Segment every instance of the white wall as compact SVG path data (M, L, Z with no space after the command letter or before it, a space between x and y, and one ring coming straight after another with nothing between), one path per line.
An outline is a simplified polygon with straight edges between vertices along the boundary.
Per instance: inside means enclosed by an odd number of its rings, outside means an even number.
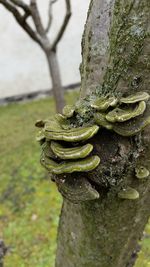
M12 16L0 4L0 97L4 97L43 89L47 89L51 87L51 84L48 72L47 64L43 53L38 45L32 41L16 22ZM58 54L61 70L63 85L66 85L80 81L79 70L79 65L81 61L81 40L88 7L90 0L72 0L72 8L73 14L67 29L62 40L61 41L58 48ZM54 6L54 21L51 34L53 37L62 21L65 10L64 0L59 0ZM43 22L46 24L48 0L39 0L39 6L43 18Z

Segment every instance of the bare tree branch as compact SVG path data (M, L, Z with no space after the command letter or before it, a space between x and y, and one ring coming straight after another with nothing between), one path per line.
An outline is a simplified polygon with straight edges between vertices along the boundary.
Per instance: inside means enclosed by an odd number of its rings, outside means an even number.
M49 4L48 15L48 22L47 26L45 30L45 31L47 34L50 29L53 17L52 14L52 5L58 1L56 0L50 0Z
M31 11L30 6L25 3L21 0L8 0L11 2L16 6L17 6L23 9L25 13L24 13L23 17L24 21L30 16L31 16Z
M35 0L30 0L30 5L32 17L36 27L37 32L43 37L46 37L45 30L42 23L39 12L37 4L37 1Z
M15 5L22 8L25 12L30 13L30 7L25 3L21 0L8 0L11 2Z
M15 18L20 26L26 31L31 38L35 41L43 48L43 41L42 39L37 32L34 31L31 27L26 21L24 17L25 16L22 16L16 7L8 1L6 0L0 0L0 4L2 4L8 11L12 13Z
M63 35L68 24L69 20L71 16L71 5L70 0L65 0L66 4L66 14L64 20L60 29L51 47L51 50L56 50L57 45L61 39Z

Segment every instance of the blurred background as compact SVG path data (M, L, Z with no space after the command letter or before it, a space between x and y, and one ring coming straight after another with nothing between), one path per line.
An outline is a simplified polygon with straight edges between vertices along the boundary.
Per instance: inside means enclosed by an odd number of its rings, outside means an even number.
M0 0L0 105L0 138L1 142L0 147L0 267L54 267L56 245L57 229L62 201L62 197L58 193L55 184L51 182L46 172L39 163L41 149L39 145L35 140L36 130L34 125L37 119L44 119L50 116L54 116L56 111L55 102L52 96L49 96L49 91L45 98L33 97L30 101L26 101L26 95L35 92L40 92L52 89L52 84L45 55L39 45L31 39L18 24L12 16L1 3L5 3L5 0ZM71 3L72 14L63 36L58 45L57 50L57 54L63 87L64 85L71 89L73 84L76 89L65 91L65 99L66 103L73 104L78 99L80 78L79 69L79 65L81 61L81 40L90 0L72 0ZM48 36L52 42L62 24L66 10L64 0L53 1L53 20ZM150 224L148 224L145 231L144 237L139 246L143 246L136 263L136 267L150 267ZM37 1L44 28L47 24L48 16L48 0ZM23 95L17 99L22 101L15 101L18 95ZM30 16L29 23L34 26ZM7 0L7 2L13 2L16 0ZM24 2L29 4L29 0ZM21 7L18 11L22 12Z
M49 89L51 85L44 53L42 52L40 47L33 41L30 38L16 22L10 13L1 6L0 7L0 34L1 38L0 49L0 98L35 91ZM77 0L71 2L72 8L72 15L63 37L58 46L58 57L60 65L63 85L68 85L80 82L79 65L81 61L81 40L87 13L89 2L89 0ZM53 6L53 13L54 15L52 27L49 34L53 39L61 24L65 14L65 0L58 0ZM46 25L48 17L48 1L39 0L38 2L41 16L43 20L44 25Z

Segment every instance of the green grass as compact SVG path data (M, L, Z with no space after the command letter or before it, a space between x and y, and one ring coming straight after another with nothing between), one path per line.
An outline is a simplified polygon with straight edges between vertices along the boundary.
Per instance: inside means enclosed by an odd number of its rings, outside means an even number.
M51 97L46 99L40 100L23 104L12 104L4 107L0 107L0 138L1 142L0 149L0 211L0 238L4 239L5 243L10 246L11 250L5 259L5 267L53 267L56 247L56 240L57 228L62 200L56 189L55 184L50 181L46 173L39 163L40 151L39 146L35 141L35 134L36 130L34 126L35 121L39 118L45 118L55 113L54 103ZM142 242L142 250L136 264L136 267L150 267L150 223L146 229L147 234ZM78 92L67 93L67 103L73 103L77 98Z
M50 182L46 172L41 166L39 162L40 152L39 144L35 140L35 136L36 130L34 126L35 121L39 118L45 118L55 113L54 103L51 97L46 99L23 104L12 104L5 107L0 107L0 137L1 141L0 152L0 202L0 238L4 239L6 244L11 247L11 252L5 257L5 267L52 267L54 263L56 244L56 235L58 222L62 199L56 188L54 183ZM77 92L67 94L67 102L71 103L77 99Z

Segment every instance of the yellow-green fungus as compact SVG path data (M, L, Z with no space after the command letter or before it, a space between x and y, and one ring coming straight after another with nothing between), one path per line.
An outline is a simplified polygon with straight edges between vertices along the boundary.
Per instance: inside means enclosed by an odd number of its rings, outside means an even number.
M111 130L113 127L111 123L106 120L106 115L98 112L94 114L94 119L97 125L101 126L109 130Z
M64 159L75 159L84 158L90 154L93 149L93 146L91 144L87 144L82 146L73 147L69 148L64 147L58 143L53 141L51 143L51 148L55 155L56 154L59 158Z
M142 131L143 129L144 131L144 128L150 124L150 116L146 116L144 115L142 116L141 116L137 118L135 118L131 120L121 123L117 123L113 124L113 130L118 134L122 136L133 136Z
M70 125L68 120L67 119L64 115L57 113L59 114L55 114L55 118L61 127L62 128L67 130L68 128L69 130Z
M44 131L52 131L50 132L61 131L62 129L62 128L59 122L54 118L51 118L49 119L45 122Z
M75 109L76 108L72 105L66 105L63 109L63 111L62 112L65 117L69 118L73 116Z
M97 156L92 156L85 159L75 161L67 162L69 161L64 161L60 163L58 163L51 159L44 157L42 153L41 162L41 164L50 172L57 175L65 173L82 172L86 172L91 171L96 168L99 164L100 162L100 158Z
M126 97L122 97L120 100L121 103L129 104L131 103L135 103L141 101L145 101L149 100L150 96L147 92L137 92L137 93Z
M118 193L118 197L122 199L135 200L139 198L139 192L133 188L129 187L124 189L123 189Z
M42 130L38 132L36 136L36 141L41 143L41 141L45 140L45 136L43 132L43 130Z
M106 110L110 107L113 107L117 105L118 101L116 97L112 96L113 97L109 97L105 96L107 97L102 97L98 98L93 102L91 103L91 107L92 107L97 110L105 111Z
M148 177L150 173L148 169L143 166L139 166L135 168L135 173L137 178L139 179L143 179Z
M49 142L45 142L42 146L42 148L43 152L46 157L49 157L53 159L56 159L57 157L53 152L51 148L51 143Z
M114 123L115 122L124 122L140 115L143 114L146 108L146 103L143 101L142 101L137 104L137 105L133 110L132 108L124 109L116 108L108 113L106 116L106 119L110 122Z
M75 128L67 130L63 130L52 132L45 129L44 134L47 139L54 140L60 140L70 142L76 142L85 140L89 139L95 135L98 131L99 130L99 126L95 125L94 126L84 127Z
M93 200L99 198L99 194L92 186L89 182L88 180L83 177L75 179L75 178L70 177L68 178L63 180L58 178L56 181L58 188L59 192L61 193L63 197L74 203L78 203L80 202Z

